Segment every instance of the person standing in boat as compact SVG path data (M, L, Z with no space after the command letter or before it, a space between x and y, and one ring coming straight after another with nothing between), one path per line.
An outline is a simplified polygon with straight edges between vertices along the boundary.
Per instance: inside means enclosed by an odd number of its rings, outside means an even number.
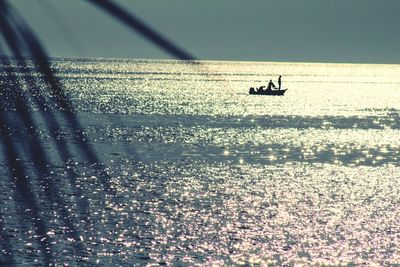
M278 89L281 90L281 75L279 75L278 82Z
M272 81L273 80L270 80L267 87L267 90L272 90L272 88L276 89L276 87Z

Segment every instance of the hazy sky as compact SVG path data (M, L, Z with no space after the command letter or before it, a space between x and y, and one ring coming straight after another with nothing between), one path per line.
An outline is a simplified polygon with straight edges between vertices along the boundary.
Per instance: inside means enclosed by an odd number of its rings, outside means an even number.
M200 59L279 61L338 62L386 63L400 63L400 33L398 28L400 24L400 0L140 0L119 0L118 3L168 38ZM66 56L144 58L168 58L169 56L139 35L131 31L104 12L84 0L12 0L10 1L26 19L45 45L51 56Z

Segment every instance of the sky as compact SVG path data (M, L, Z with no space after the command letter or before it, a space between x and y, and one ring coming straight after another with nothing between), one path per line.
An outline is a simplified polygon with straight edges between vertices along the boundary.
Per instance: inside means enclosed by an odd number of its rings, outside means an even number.
M302 62L391 63L400 64L400 35L398 29L400 22L400 0L139 0L113 0L118 4L161 34L199 59L228 60ZM50 56L65 57L139 58L168 58L172 57L137 33L132 31L108 14L84 0L12 0L9 1L26 20L34 31L42 41Z

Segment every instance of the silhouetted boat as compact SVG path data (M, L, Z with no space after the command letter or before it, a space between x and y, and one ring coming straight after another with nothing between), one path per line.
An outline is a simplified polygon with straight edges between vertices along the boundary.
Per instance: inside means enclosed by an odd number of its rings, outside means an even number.
M272 95L283 96L287 89L278 90L266 89L264 90L259 88L253 89L255 88L250 88L249 93L249 94L256 95Z

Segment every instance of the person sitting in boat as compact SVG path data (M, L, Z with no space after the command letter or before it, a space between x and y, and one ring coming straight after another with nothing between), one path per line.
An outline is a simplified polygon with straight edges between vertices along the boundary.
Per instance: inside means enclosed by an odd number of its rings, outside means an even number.
M252 87L251 86L249 92L250 94L255 93L255 89Z
M267 85L267 90L272 90L272 88L276 89L276 87L272 81L273 80L270 80L268 86Z
M266 86L260 86L257 91L258 92L263 92L265 87Z

